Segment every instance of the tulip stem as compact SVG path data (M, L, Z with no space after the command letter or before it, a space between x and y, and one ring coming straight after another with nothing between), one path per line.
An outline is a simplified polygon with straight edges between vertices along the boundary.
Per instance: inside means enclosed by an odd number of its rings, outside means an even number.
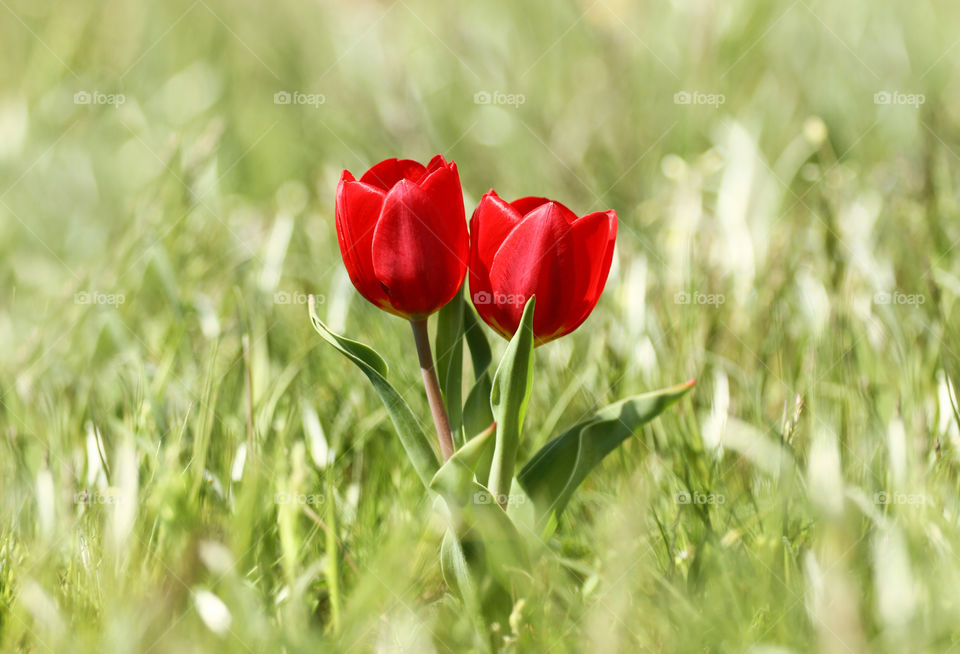
M441 450L444 460L448 460L453 455L454 449L448 417L444 406L438 379L434 365L426 319L410 321L412 327L421 369L425 390L432 414Z

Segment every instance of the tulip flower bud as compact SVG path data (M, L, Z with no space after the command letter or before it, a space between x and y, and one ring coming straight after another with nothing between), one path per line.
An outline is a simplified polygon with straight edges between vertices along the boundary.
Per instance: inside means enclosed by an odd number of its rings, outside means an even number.
M526 197L507 204L492 190L483 196L470 221L471 241L470 280L471 298L484 321L507 339L517 330L527 300L534 295L537 299L533 328L537 346L572 332L590 315L598 300L609 274L617 231L617 216L614 210L592 213L579 218L562 204L542 198Z
M469 242L460 181L456 165L437 154L426 166L411 160L388 159L375 165L357 181L349 171L343 172L338 186L336 200L336 225L340 251L351 281L364 298L386 311L408 319L422 319L440 309L456 295L464 281L469 253Z

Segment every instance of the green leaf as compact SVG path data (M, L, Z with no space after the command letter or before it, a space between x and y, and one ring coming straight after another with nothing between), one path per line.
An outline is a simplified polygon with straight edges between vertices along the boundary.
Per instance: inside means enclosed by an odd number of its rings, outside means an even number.
M441 572L447 584L463 601L468 614L477 626L485 625L483 618L481 604L477 584L460 541L451 529L446 529L441 545Z
M506 509L507 515L520 532L534 535L534 541L538 532L536 525L536 511L533 503L529 496L520 484L516 477L513 478L510 490L508 505Z
M489 475L489 488L498 497L507 495L513 477L525 413L532 389L534 336L533 325L535 298L530 298L526 305L519 325L504 354L493 380L490 401L492 411L497 424L495 447Z
M441 566L444 577L448 584L461 598L475 625L508 620L512 597L525 592L531 561L529 546L540 542L534 533L525 538L485 487L473 481L469 470L476 462L480 454L491 445L493 429L488 433L473 439L447 462L435 478L433 488L441 493L449 524L441 549ZM459 453L460 461L456 464L450 464Z
M530 557L526 545L526 541L505 512L486 488L478 484L473 484L474 491L471 504L467 512L467 523L472 533L481 535L484 553L490 575L506 588L514 584L518 572L527 572L530 568Z
M518 476L519 482L533 502L542 536L547 539L556 528L557 519L576 489L595 466L641 426L652 420L689 391L696 381L692 380L684 384L624 399L602 409L586 420L575 425L547 443L524 465Z
M485 430L495 421L490 403L491 388L492 384L488 369L492 361L492 354L483 329L472 305L464 299L463 320L464 335L470 352L475 379L475 383L468 393L464 403L462 419L464 435L468 438ZM478 469L478 481L486 484L493 452L489 449L485 461Z
M464 302L461 290L455 297L442 308L438 314L435 342L438 377L450 425L455 448L461 447L466 440L462 428L462 395Z
M368 346L332 333L318 317L313 296L309 297L309 313L312 325L322 338L332 345L359 367L371 382L388 412L402 445L422 482L428 489L431 480L439 468L437 456L414 414L401 395L386 379L387 365L377 352Z
M477 434L485 430L495 421L490 404L491 384L489 374L484 373L468 393L463 410L463 426L465 433L469 436Z
M487 430L473 438L453 454L450 459L443 464L430 483L430 488L435 491L454 501L459 506L465 505L471 499L467 496L474 491L473 487L475 470L494 442L494 430L492 424Z
M531 562L529 544L539 542L534 532L525 528L524 533L532 536L524 537L487 489L474 480L474 470L492 448L495 430L492 424L489 429L469 441L442 466L431 483L431 489L440 494L449 524L441 548L441 568L446 582L460 597L478 635L487 633L487 625L494 621L503 624L508 620L514 597L524 594Z
M492 362L492 353L484 332L483 325L476 313L471 303L464 299L463 320L463 331L470 353L475 379L479 380L486 372Z
M478 651L485 652L501 651L498 647L491 648L487 639L490 634L489 627L491 623L508 624L515 596L527 594L528 588L527 579L530 562L517 533L498 505L487 505L483 515L494 520L487 527L494 527L487 534L481 533L478 524L461 522L457 530L452 526L446 530L441 546L441 570L448 585L461 599L467 614L473 622Z

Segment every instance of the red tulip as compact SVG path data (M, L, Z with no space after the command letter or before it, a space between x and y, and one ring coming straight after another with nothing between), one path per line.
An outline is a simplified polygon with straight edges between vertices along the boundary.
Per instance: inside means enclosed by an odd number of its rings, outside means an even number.
M456 165L437 154L426 167L416 161L388 159L376 164L357 181L348 170L343 172L338 186L336 200L336 225L341 255L351 280L363 297L384 310L412 320L422 319L441 308L456 295L464 281L469 250L469 244L461 186Z
M611 264L617 229L617 216L614 210L592 213L579 218L562 204L538 197L525 197L508 204L491 189L481 200L471 219L470 289L473 302L484 321L506 338L510 338L518 327L526 301L536 295L533 329L537 346L572 332L587 318L595 306L606 282Z

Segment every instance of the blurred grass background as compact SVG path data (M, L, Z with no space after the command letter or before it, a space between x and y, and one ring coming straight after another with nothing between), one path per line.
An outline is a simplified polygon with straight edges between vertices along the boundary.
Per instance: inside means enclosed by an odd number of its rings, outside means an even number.
M959 639L958 416L952 382L960 372L957 182L960 147L960 10L954 3L565 0L548 6L516 3L172 1L75 3L4 0L0 2L0 505L0 641L4 651L141 652L238 651L459 651L477 644L435 565L441 530L371 388L308 327L304 294L318 294L330 325L376 347L391 364L391 378L429 425L406 325L361 301L341 268L333 221L333 191L343 167L357 174L386 156L426 159L438 151L459 163L468 211L489 187L508 198L546 194L581 212L615 207L621 220L614 268L599 307L578 333L539 349L524 455L592 409L618 398L698 376L696 393L628 443L582 488L552 544L560 556L529 571L538 593L515 600L514 617L495 636L513 651L948 652Z

